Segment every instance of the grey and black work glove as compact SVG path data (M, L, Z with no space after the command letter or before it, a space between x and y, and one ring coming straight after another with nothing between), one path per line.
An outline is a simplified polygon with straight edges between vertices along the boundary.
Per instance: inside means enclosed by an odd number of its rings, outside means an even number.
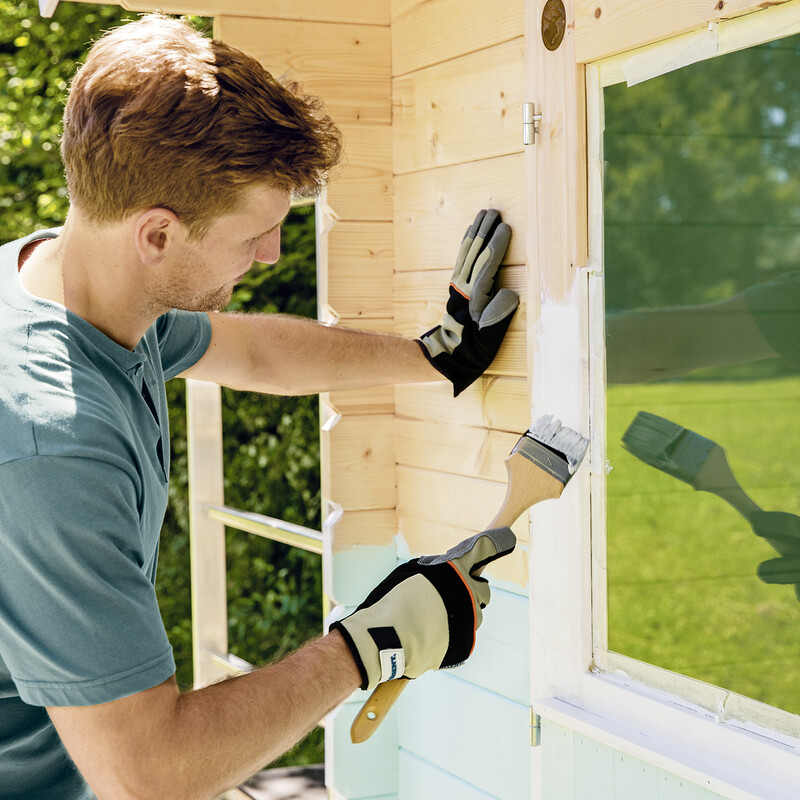
M484 566L514 549L517 540L509 527L484 531L462 542L443 555L421 557L400 565L379 584L350 616L334 623L330 628L340 630L351 651L362 676L362 689L371 689L381 682L401 677L415 678L430 670L459 666L466 660L474 647L476 632L482 621L482 610L490 600L489 583L477 574Z
M494 359L519 303L518 294L504 287L495 293L494 284L495 276L509 244L511 233L509 226L501 221L497 209L481 210L463 238L449 288L449 297L441 324L424 334L418 341L424 353L433 366L453 383L455 396L480 377Z

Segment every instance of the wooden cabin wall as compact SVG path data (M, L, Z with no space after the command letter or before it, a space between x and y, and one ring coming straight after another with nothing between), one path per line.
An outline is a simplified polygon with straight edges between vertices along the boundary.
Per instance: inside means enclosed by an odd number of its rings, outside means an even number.
M339 325L391 332L393 327L392 290L392 251L390 45L388 2L287 3L285 2L236 3L236 14L225 13L215 18L215 35L253 55L274 75L285 75L301 83L303 92L320 96L343 135L345 159L317 204L318 298L322 318ZM333 552L361 544L390 543L396 527L394 517L395 498L392 389L386 389L340 392L322 396L324 420L341 413L341 419L322 435L323 517L340 505L344 514L333 530ZM332 601L346 606L359 600L346 587L328 586Z
M394 180L394 319L396 332L415 337L439 322L448 294L448 286L460 241L479 208L496 207L513 229L512 241L500 275L500 285L513 288L523 299L499 355L485 376L454 400L449 382L400 386L395 391L395 442L399 544L409 554L438 553L486 527L500 506L507 486L504 460L530 421L526 342L525 191L521 108L523 100L524 0L392 0L391 11ZM528 514L513 526L520 542L516 552L487 571L494 590L472 659L458 670L424 676L405 691L397 713L398 758L397 788L399 800L530 797L530 768L528 622Z
M215 35L254 56L275 76L285 75L301 83L304 92L320 96L343 135L344 160L316 205L319 318L336 325L390 332L394 329L393 286L391 83L389 0L285 3L278 0L256 0L252 2L218 3L226 9L215 18ZM396 563L396 513L393 387L333 393L321 395L323 517L327 548L323 558L326 596L335 605L351 610ZM396 786L396 730L388 722L369 743L356 747L349 742L349 725L366 696L358 693L326 724L327 780L337 798L392 797Z

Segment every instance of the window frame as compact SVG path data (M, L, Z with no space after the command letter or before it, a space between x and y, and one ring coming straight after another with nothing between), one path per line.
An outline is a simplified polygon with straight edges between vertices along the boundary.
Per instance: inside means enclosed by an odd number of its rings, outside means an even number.
M532 565L532 649L534 713L716 792L732 798L796 798L800 784L800 717L735 693L608 650L606 563L605 321L603 259L603 88L621 82L636 83L707 59L800 33L800 0L711 25L706 28L585 65L587 141L588 260L570 300L571 308L551 308L547 296L542 297L541 321L569 316L578 322L580 366L550 389L546 377L564 364L565 351L538 345L534 358L540 377L533 385L534 406L563 408L567 396L566 418L587 420L590 440L588 467L580 471L557 504L542 504L531 509L535 558Z

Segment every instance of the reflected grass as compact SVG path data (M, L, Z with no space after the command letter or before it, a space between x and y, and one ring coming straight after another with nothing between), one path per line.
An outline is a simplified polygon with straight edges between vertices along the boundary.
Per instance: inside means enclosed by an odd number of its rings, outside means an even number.
M720 444L725 450L734 473L747 493L764 509L800 513L800 427L796 420L800 388L800 377L785 377L768 380L697 381L684 380L655 384L608 387L608 460L612 470L608 477L608 587L609 649L740 693L800 714L800 682L797 677L800 649L800 606L791 586L764 585L755 575L758 563L777 554L768 544L753 534L747 521L721 499L691 487L637 460L620 446L621 436L638 411L645 410L663 416Z

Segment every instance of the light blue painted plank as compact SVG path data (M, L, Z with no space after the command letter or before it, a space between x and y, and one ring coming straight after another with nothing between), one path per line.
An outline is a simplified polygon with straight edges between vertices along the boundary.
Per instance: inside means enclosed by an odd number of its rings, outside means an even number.
M657 783L658 787L657 800L708 800L708 794L706 789L687 780L661 770L659 770Z
M399 785L398 800L498 800L497 798L474 787L457 777L408 752L401 750L399 756Z
M412 683L404 693L404 703L399 710L399 741L402 748L454 775L500 800L517 800L531 796L530 708L513 702L442 672L425 675Z
M356 704L346 704L325 721L326 780L340 795L348 800L364 800L368 798L396 795L398 788L397 753L397 709L388 712L387 718L370 739L355 746L350 739L350 727L360 706Z
M614 776L615 800L642 800L646 798L657 798L658 786L658 769L649 763L624 753L615 752L614 761Z
M645 761L615 750L549 721L542 720L541 740L542 754L542 800L656 800L726 800L722 795L660 769Z
M529 603L527 598L492 587L492 598L484 613L483 623L478 631L477 642L473 653L465 664L452 672L459 677L524 705L530 704L529 634Z
M611 748L578 734L574 734L574 795L577 800L588 798L595 800L615 800L614 785L614 763L615 751Z
M358 606L378 583L392 571L398 564L396 547L393 543L386 546L358 546L337 552L333 555L331 571L333 600L338 606Z
M574 732L544 719L541 722L541 744L542 794L543 800L576 800L574 790Z

